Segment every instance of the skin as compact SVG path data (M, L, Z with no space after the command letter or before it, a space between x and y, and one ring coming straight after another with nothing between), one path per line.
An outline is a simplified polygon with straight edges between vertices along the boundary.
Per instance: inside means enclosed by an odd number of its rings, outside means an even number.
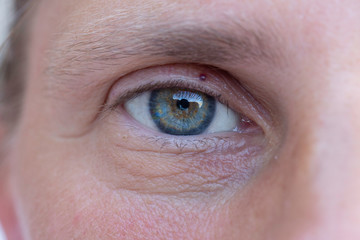
M360 2L356 0L253 1L219 0L197 1L131 1L50 0L41 2L33 13L28 48L27 85L20 121L11 136L2 137L3 149L0 188L0 217L9 239L292 239L360 239L360 204L360 133L360 24ZM229 107L253 120L250 133L219 133L190 137L173 137L150 130L131 118L119 106L98 112L102 105L111 105L126 90L151 79L181 76L195 83L202 72L208 77L204 85L219 92L229 103ZM93 54L101 54L93 47L91 54L82 54L69 47L73 42L88 42L108 35L108 30L118 30L112 38L121 53L132 26L143 29L161 22L165 28L185 20L207 29L223 29L234 36L260 32L269 54L259 55L247 61L228 59L188 59L183 56L161 56L137 54L123 58L118 57L97 61ZM243 55L241 48L232 48L234 55ZM222 74L207 66L214 66L228 73ZM242 29L231 22L237 22L247 30ZM218 139L231 139L225 144ZM205 145L197 145L200 139Z

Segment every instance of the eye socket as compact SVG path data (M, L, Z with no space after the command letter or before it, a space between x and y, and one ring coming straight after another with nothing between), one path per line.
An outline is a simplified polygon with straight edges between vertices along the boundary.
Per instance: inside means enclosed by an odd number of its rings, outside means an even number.
M174 64L147 68L136 71L124 76L111 88L103 112L115 112L115 120L119 125L116 131L131 131L130 135L139 134L148 139L159 137L165 141L165 145L169 146L167 141L199 140L196 136L201 135L202 144L206 140L211 144L213 140L219 137L239 139L233 142L243 141L245 136L263 136L263 127L266 127L266 113L252 96L240 85L238 80L222 70L207 66L183 64ZM193 136L193 138L182 138L182 136ZM146 132L146 128L152 130Z
M145 92L130 100L125 103L125 109L135 120L148 127L166 134L175 135L192 135L207 134L221 132L238 131L239 115L213 97L202 92L194 90L181 88L163 88Z

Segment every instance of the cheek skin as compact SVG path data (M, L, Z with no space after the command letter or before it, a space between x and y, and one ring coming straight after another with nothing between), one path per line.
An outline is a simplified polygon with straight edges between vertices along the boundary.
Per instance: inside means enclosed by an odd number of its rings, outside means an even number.
M22 231L32 239L147 239L157 235L161 239L209 239L219 217L216 210L216 204L210 204L194 199L185 200L181 198L168 196L161 196L153 194L139 194L135 192L120 190L115 191L107 187L92 176L88 163L95 160L86 148L86 142L75 144L71 143L67 144L52 141L48 139L41 144L25 144L17 145L26 150L26 156L16 156L23 160L13 166L15 179L14 177L12 184L15 190L15 197L18 201L17 208L22 210L18 214L22 221ZM83 155L83 151L88 153Z
M219 208L218 213L222 220L217 222L219 231L215 232L216 239L240 239L244 240L269 239L288 240L313 239L308 238L319 223L317 195L313 190L312 181L312 172L307 161L303 161L307 154L311 153L311 138L300 134L300 138L289 140L283 148L287 150L280 152L274 160L242 191L238 191L226 204Z
M22 221L21 230L34 239L150 239L154 236L164 239L227 239L222 236L228 232L232 232L226 219L235 212L239 214L234 222L244 221L242 226L236 226L246 235L250 224L246 224L247 219L252 218L251 205L253 203L247 189L243 189L241 197L235 196L229 191L216 192L215 197L210 197L206 194L185 198L170 192L162 194L147 193L141 193L123 188L111 189L108 184L113 184L114 179L107 183L99 180L93 171L94 163L98 163L98 171L102 171L103 176L109 174L103 164L108 160L99 156L98 144L90 135L85 137L73 139L62 139L45 136L33 128L28 127L22 133L21 142L16 144L23 151L15 153L12 169L14 178L12 184L15 190L15 197L18 201L19 216ZM136 161L133 156L127 155L127 161ZM251 189L258 189L260 184L251 185ZM42 141L35 141L34 136L38 137ZM260 220L253 225L261 224ZM234 203L239 203L234 209Z
M118 201L115 205L111 205L111 201L105 201L103 205L90 206L91 213L87 210L81 212L76 215L74 220L80 226L86 223L87 227L83 231L82 237L94 239L98 238L105 239L120 239L146 239L152 236L156 236L162 239L199 239L212 232L206 226L211 225L212 218L210 213L201 207L195 209L190 206L169 204L167 200L165 201L151 197L144 197L141 199L135 197L123 197L123 201ZM92 231L97 228L97 232Z
M91 173L89 166L89 162L100 160L94 158L97 152L85 147L90 145L85 142L72 141L68 142L56 142L49 139L41 144L32 144L30 149L23 145L18 145L25 149L27 160L20 162L16 169L13 185L17 190L18 208L22 209L23 232L31 232L32 239L150 239L156 236L160 239L236 239L240 236L244 240L266 239L266 236L280 236L273 239L287 239L278 234L283 230L282 226L289 224L280 220L296 219L296 213L286 209L304 209L311 212L302 199L312 199L308 192L300 190L309 188L304 183L307 174L294 176L294 169L301 170L306 173L306 166L293 161L286 163L287 158L301 158L301 153L297 152L285 154L279 157L279 161L272 164L243 190L228 196L222 195L215 201L207 201L201 198L187 199L175 196L150 194L139 194L133 191L109 189L103 182L99 182ZM289 221L300 226L291 225L288 229L298 228L305 223L300 220ZM287 202L296 203L290 207ZM292 216L285 215L292 212ZM297 145L301 148L301 142ZM37 151L33 149L43 149Z
M134 120L130 120L114 111L111 116L103 119L104 123L100 125L95 134L96 144L92 145L104 161L94 161L92 167L94 175L112 189L123 189L140 193L164 194L178 196L195 195L220 196L227 191L233 192L237 188L241 188L267 163L263 154L267 151L263 133L257 131L247 134L227 133L220 136L194 137L180 137L176 138L147 129Z

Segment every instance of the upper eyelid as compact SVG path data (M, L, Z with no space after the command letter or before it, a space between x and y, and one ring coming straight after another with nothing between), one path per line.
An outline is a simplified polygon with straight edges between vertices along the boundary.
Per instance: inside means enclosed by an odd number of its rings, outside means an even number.
M171 87L194 88L194 90L201 91L217 99L219 102L258 124L267 132L272 131L272 126L274 119L268 108L266 108L242 85L242 81L226 71L214 66L194 64L174 63L176 64L159 65L145 68L134 71L122 76L121 78L114 82L109 90L98 116L102 119L109 115L116 110L128 100L138 95L139 93L156 89ZM199 76L204 73L207 77L206 82L200 81Z

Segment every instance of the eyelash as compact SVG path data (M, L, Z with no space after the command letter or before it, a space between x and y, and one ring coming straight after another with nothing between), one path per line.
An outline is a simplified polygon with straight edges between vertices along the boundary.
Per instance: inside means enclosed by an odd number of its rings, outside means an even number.
M198 84L191 82L187 82L183 80L179 79L180 80L171 80L166 82L150 83L144 84L139 86L133 90L128 91L124 94L118 97L116 102L110 105L108 109L114 110L123 105L127 101L138 96L143 93L149 91L165 88L185 88L202 92L208 95L214 97L218 101L223 104L229 109L229 104L227 100L219 93L203 85Z

